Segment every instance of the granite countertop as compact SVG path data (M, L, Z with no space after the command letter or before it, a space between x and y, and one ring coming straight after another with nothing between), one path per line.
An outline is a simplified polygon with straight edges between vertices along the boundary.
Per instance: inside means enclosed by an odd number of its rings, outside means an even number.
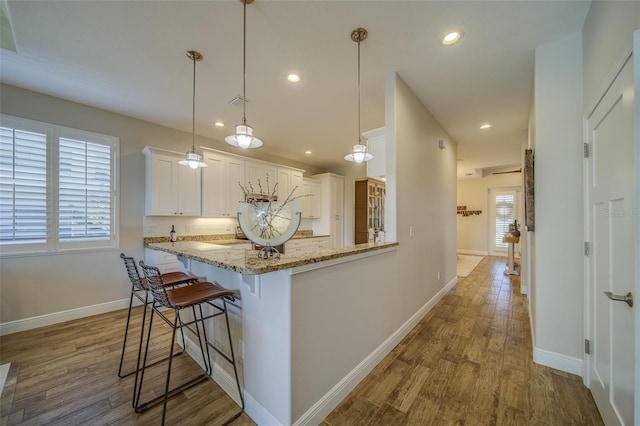
M253 275L262 274L295 267L358 254L397 246L398 242L382 243L368 243L337 249L325 249L304 253L284 254L278 259L264 259L258 258L257 251L249 249L240 249L218 244L196 241L179 241L174 243L166 242L153 243L147 244L147 248L166 252L177 255L203 263L244 274Z
M188 241L199 242L205 242L223 245L230 245L251 243L251 241L247 239L237 239L234 234L212 234L210 235L198 235L178 236L178 242L184 242ZM329 237L329 235L314 235L312 230L303 230L297 232L291 239L301 239L312 238ZM146 248L149 244L158 243L169 243L169 236L165 237L144 237L144 245Z

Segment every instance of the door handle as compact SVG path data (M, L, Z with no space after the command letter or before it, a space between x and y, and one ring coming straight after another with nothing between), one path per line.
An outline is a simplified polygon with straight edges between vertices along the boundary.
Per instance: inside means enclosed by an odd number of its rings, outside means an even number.
M629 307L633 307L633 296L631 292L629 292L625 295L616 295L611 292L604 292L604 293L610 300L615 301L620 301L625 302L627 303Z

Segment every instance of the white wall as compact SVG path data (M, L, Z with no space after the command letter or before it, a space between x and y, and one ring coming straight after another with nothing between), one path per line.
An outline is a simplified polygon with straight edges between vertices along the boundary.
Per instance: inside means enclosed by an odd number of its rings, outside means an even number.
M491 175L480 178L457 180L457 205L466 206L468 210L481 210L482 214L469 216L457 215L457 252L462 253L487 255L490 250L491 227L490 229L489 190L495 188L516 187L521 188L521 173L511 173L507 174ZM519 205L519 213L525 206ZM521 213L517 219L521 222Z
M624 49L631 49L632 39L632 32L640 28L640 1L592 1L590 8L583 27L583 62L584 84L583 100L585 108L589 107L603 95L606 85L611 82L607 78L609 73L616 68L615 63L619 61Z
M583 212L582 179L582 53L581 34L577 33L561 40L538 47L535 52L534 114L535 141L535 240L533 249L535 254L535 283L531 292L535 341L534 360L539 360L538 353L552 354L570 363L581 363L583 344L583 260L582 248Z
M100 304L107 304L106 309L117 307L119 302L128 299L129 285L121 261L118 256L121 251L140 259L143 255L144 177L144 157L141 151L144 146L149 145L185 153L191 145L191 134L95 108L6 85L1 85L0 110L4 114L120 137L120 248L114 251L3 258L0 264L0 285L1 301L0 324ZM258 153L250 153L256 158L305 169L311 173L320 173L324 170ZM203 146L228 151L234 150L223 142L196 137L196 146ZM216 226L215 220L209 219L209 224L204 226Z

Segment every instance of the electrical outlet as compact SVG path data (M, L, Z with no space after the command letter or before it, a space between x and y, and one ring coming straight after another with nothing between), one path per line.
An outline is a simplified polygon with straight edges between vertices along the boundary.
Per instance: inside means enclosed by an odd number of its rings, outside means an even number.
M184 231L185 233L189 233L191 232L191 228L190 224L186 224L184 227Z
M439 273L438 271L437 276L438 281L440 281L441 276L440 275L440 271Z
M244 352L245 348L244 341L242 340L239 341L240 345L240 353L239 355L241 359L244 359Z
M409 237L412 238L413 238L414 235L412 234L414 234L413 229L413 225L410 225L409 228Z

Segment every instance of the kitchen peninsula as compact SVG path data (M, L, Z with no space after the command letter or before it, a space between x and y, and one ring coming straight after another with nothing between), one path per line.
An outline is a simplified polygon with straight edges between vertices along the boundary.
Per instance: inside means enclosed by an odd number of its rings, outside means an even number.
M378 360L375 352L384 342L376 341L368 331L371 318L380 315L386 307L383 301L393 297L394 264L398 243L369 243L338 249L324 249L303 253L283 254L280 259L261 259L254 250L195 241L183 241L174 243L149 243L146 249L176 255L188 271L241 293L235 309L230 309L235 352L241 359L246 411L259 425L318 424ZM216 364L214 379L238 401L231 376L224 368L223 363ZM372 291L379 293L374 299L366 296ZM219 328L209 327L216 337ZM196 351L189 351L197 361ZM219 342L224 345L226 337Z

